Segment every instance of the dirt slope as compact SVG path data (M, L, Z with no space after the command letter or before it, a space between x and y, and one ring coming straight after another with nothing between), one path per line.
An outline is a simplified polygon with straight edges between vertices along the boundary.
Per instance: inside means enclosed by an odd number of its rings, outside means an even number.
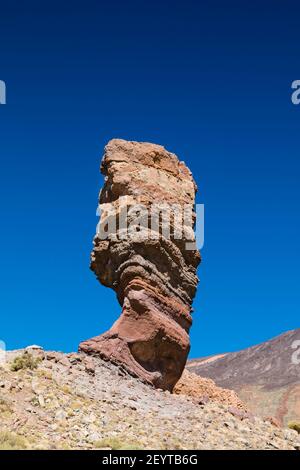
M13 363L14 358L23 358L23 351L8 352L6 364L0 368L0 448L5 449L23 448L44 449L92 449L97 448L150 449L300 449L300 438L295 431L277 428L269 423L249 415L230 406L231 401L219 403L211 399L205 402L196 397L189 397L155 389L126 374L124 370L109 363L80 354L66 354L40 351L31 352L38 360L33 371L19 359ZM12 364L23 367L19 371L12 370Z

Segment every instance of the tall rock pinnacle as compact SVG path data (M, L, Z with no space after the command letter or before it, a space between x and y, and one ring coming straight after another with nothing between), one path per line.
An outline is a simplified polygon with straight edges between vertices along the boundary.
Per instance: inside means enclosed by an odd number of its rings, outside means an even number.
M106 180L99 199L101 214L91 258L91 267L102 284L115 290L122 309L120 317L106 333L81 343L78 349L88 354L100 356L104 359L121 365L134 375L159 388L171 390L182 374L190 348L189 331L191 324L191 306L196 290L198 280L196 270L201 257L195 246L193 226L195 221L194 207L196 187L190 171L176 156L158 145L113 139L106 146L101 168Z

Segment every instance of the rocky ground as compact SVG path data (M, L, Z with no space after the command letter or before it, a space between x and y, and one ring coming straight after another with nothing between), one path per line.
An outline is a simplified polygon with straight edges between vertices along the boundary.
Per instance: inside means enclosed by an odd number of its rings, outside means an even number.
M80 354L66 354L30 349L30 356L22 350L7 353L7 361L0 369L0 449L101 449L105 448L122 449L300 449L300 438L296 431L278 428L270 423L250 415L235 395L217 394L211 382L207 390L201 386L198 394L194 391L189 396L183 395L189 391L177 389L177 395L154 389L130 376L122 369L109 363Z
M180 379L175 386L173 392L179 395L185 395L197 399L198 403L211 401L226 405L231 409L236 408L236 414L240 414L239 411L241 411L249 414L249 411L247 407L233 390L225 389L217 386L213 380L201 377L185 369Z

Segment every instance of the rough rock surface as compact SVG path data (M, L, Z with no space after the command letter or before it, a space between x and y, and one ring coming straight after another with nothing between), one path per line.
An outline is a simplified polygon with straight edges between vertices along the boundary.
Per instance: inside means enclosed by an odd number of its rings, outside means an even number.
M209 400L212 400L225 405L234 407L246 413L248 412L247 406L242 402L236 393L232 390L218 387L213 380L200 377L200 376L185 370L182 376L175 386L173 390L175 394L190 396L196 399L200 402L205 402Z
M128 222L133 230L128 238L124 237L124 231L118 222L106 239L96 233L91 260L91 267L102 284L115 290L122 309L121 316L108 332L81 343L79 350L91 355L99 356L116 364L121 364L134 375L159 388L171 390L182 374L190 348L189 331L192 322L191 315L191 306L196 290L198 280L196 270L200 260L200 253L195 249L193 223L189 224L170 214L170 236L166 237L162 230L163 224L160 218L156 227L150 225L151 218L150 209L158 205L177 205L180 209L189 208L194 222L195 215L193 211L195 200L196 185L188 168L173 154L158 145L147 143L130 142L116 139L109 142L105 149L101 170L106 180L99 199L101 210L100 226L103 230L111 221L112 210L121 218L125 208L128 213ZM146 218L148 227L140 226L134 222L137 204L142 204L148 211ZM180 221L183 225L182 238L175 236ZM186 243L193 243L192 249L187 249Z
M81 354L64 354L56 352L32 350L32 356L40 358L36 369L23 368L18 371L11 371L11 363L15 357L23 354L24 350L7 353L7 363L0 367L0 449L159 449L300 449L300 438L296 432L288 429L280 429L270 423L238 411L233 405L218 403L212 399L200 405L198 399L181 395L176 395L151 387L132 377L120 367L106 361Z

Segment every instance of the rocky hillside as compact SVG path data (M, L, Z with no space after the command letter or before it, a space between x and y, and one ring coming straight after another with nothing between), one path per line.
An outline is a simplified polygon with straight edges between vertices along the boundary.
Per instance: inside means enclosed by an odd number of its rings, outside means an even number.
M219 386L235 390L252 412L260 416L273 416L282 424L286 425L291 421L300 421L300 364L293 363L292 356L297 354L295 341L300 341L300 328L286 333L271 340L238 352L190 361L187 366L188 370L197 374L214 380ZM297 348L300 349L300 343Z
M0 449L99 449L103 448L116 449L300 449L300 439L296 431L278 428L269 422L256 418L247 412L243 405L234 393L222 391L210 381L199 382L199 396L194 389L192 393L179 384L178 395L155 389L130 376L121 368L99 359L81 354L65 354L32 349L8 352L6 363L0 367Z

